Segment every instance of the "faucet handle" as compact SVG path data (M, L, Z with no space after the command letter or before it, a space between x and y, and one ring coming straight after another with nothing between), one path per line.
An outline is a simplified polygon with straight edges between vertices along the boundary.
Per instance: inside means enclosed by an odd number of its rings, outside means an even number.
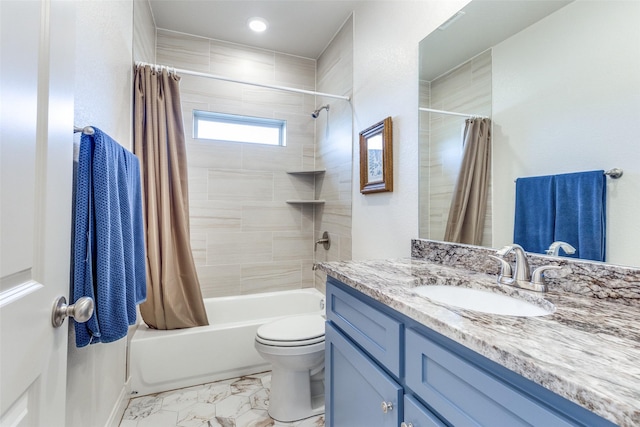
M546 286L543 273L547 270L554 270L561 269L561 266L550 265L547 265L536 268L533 272L531 282L535 285L544 286L546 291Z
M502 258L492 255L487 255L491 258L496 260L500 262L501 266L501 270L499 275L498 278L498 283L502 283L503 279L511 279L512 277L512 270L511 266L507 261Z

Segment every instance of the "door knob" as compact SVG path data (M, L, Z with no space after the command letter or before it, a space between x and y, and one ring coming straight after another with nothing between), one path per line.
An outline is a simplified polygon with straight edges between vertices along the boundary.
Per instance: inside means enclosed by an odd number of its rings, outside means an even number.
M400 426L401 427L413 427L413 424L411 422L407 423L408 422L402 422Z
M54 302L52 314L52 325L55 327L60 327L64 321L66 317L73 317L76 322L81 323L87 322L93 314L94 308L94 302L92 298L88 297L82 297L77 300L75 304L68 305L65 297L60 295Z
M387 402L383 401L381 404L381 408L383 412L383 413L387 413L393 410L393 406L392 402Z

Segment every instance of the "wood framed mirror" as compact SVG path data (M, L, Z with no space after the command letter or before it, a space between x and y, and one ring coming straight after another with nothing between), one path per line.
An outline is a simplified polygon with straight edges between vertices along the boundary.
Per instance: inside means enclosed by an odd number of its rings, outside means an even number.
M360 132L360 192L364 194L380 192L389 192L393 191L393 168L392 145L392 121L391 117L387 117L382 121Z

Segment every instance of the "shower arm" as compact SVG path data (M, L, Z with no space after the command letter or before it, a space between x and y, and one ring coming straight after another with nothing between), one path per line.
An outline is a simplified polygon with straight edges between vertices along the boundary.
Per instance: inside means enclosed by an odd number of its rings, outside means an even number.
M314 119L319 117L319 113L324 109L326 109L328 113L330 106L329 104L326 105L322 106L314 111L311 115Z

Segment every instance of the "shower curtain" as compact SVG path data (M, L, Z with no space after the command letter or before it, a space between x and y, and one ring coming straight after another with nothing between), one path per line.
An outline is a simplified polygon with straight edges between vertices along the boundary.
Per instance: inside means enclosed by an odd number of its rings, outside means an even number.
M185 143L179 89L179 77L165 69L158 71L148 66L138 66L135 71L134 100L134 152L140 158L143 188L143 209L146 229L145 240L147 247L147 300L139 306L143 319L148 326L158 329L175 329L206 325L208 322L190 245L189 209Z
M446 227L444 241L481 245L485 220L490 172L491 146L490 118L470 118L465 121L464 140L464 151L462 163L454 191Z

